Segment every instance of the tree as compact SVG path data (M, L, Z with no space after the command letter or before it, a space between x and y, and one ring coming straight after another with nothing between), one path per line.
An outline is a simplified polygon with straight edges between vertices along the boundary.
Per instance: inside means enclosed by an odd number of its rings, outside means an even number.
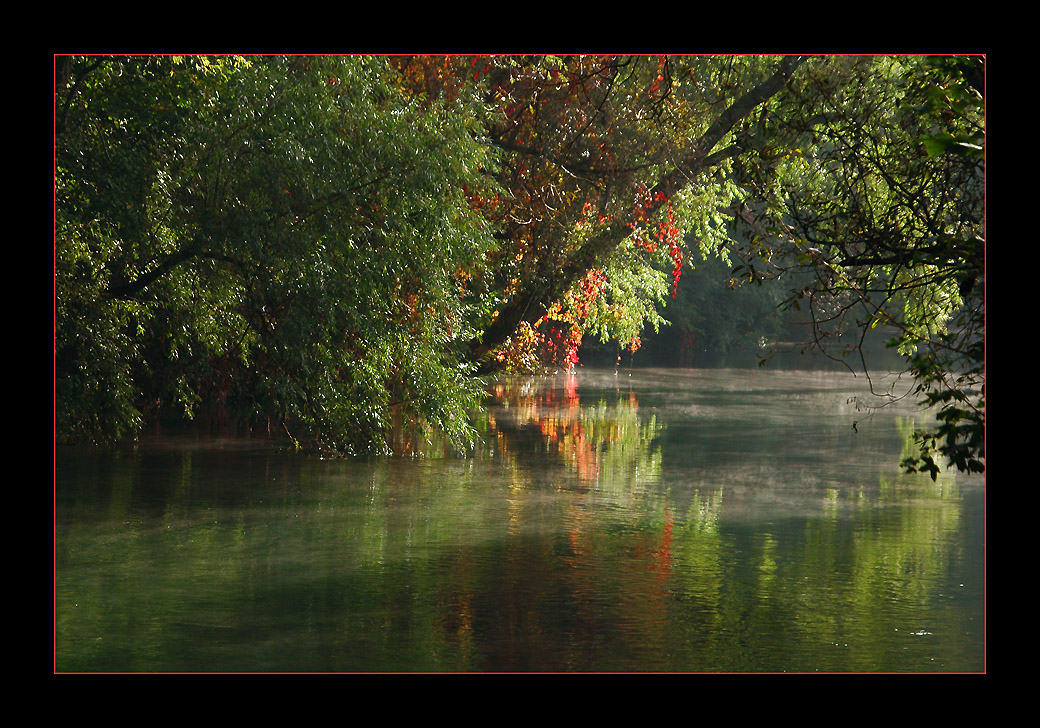
M474 354L487 365L515 346L518 332L527 343L555 344L559 339L535 332L547 321L566 327L563 363L573 362L583 331L596 331L601 337L624 336L635 347L644 319L660 323L653 304L664 300L670 290L657 268L663 263L671 267L673 296L684 258L682 230L695 230L704 249L716 249L725 238L720 212L736 191L723 174L729 161L739 150L732 143L734 129L767 99L779 92L804 58L571 57L411 58L396 60L407 83L427 100L450 99L469 90L488 107L484 141L504 154L495 178L506 194L481 202L496 226L502 252L493 288L502 294L494 315L473 343ZM567 295L573 303L561 307Z
M397 87L383 59L361 58L170 58L61 59L67 73L56 94L56 359L57 431L60 439L111 440L175 406L189 419L202 409L210 414L247 419L254 426L303 427L308 440L324 450L358 452L378 447L395 411L419 418L462 441L468 436L467 409L479 392L464 350L483 295L469 282L493 244L487 225L464 199L463 183L479 188L488 150L465 132L471 114L447 104L425 111Z
M962 336L966 326L947 325L980 279L981 236L975 229L979 171L966 162L980 116L968 96L933 92L964 67L932 69L922 59L618 56L61 59L56 90L56 254L59 433L99 438L134 428L156 403L177 402L189 416L197 403L218 401L253 420L303 427L323 449L358 453L380 440L395 412L445 430L460 444L470 433L464 415L479 388L473 375L499 367L573 366L585 334L637 348L641 329L662 323L659 308L673 297L690 251L740 256L746 280L804 269L814 282L801 288L826 340L825 322L898 325L926 397L959 363L924 356L945 341L923 333ZM960 464L972 468L979 445L972 439ZM853 319L854 301L868 307L872 318ZM744 239L731 235L735 218L750 231ZM908 102L931 105L915 115Z
M641 355L661 366L690 367L724 363L730 366L751 365L762 361L774 343L793 340L785 335L784 314L779 306L786 297L785 281L752 285L733 285L731 273L734 264L719 256L691 256L690 270L685 271L675 297L668 304L662 314L669 324L658 333L646 337Z

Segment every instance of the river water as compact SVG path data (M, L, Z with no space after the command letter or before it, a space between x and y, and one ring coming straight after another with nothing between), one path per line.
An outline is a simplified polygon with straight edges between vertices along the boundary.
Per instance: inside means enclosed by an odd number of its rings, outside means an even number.
M111 453L59 449L56 462L55 669L61 672L972 672L984 671L984 490L982 477L948 473L932 478L899 471L914 427L927 424L927 418L905 399L879 409L862 374L732 370L580 370L551 377L503 377L490 385L487 413L477 419L483 443L467 457L412 443L424 456L330 460L274 451L264 440L153 438ZM878 376L875 391L901 384Z

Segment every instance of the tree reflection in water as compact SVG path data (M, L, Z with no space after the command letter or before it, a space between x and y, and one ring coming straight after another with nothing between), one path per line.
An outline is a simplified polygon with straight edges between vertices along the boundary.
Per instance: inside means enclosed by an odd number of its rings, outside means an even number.
M781 671L976 670L983 666L983 490L977 480L900 473L898 459L914 428L913 408L860 421L858 434L848 428L848 381L839 377L735 372L638 372L631 378L583 370L553 377L505 377L492 383L478 451L459 458L427 442L425 456L322 461L293 454L192 443L140 444L131 454L59 454L57 469L57 663L60 670L603 671Z
M549 378L531 377L510 377L498 380L492 387L493 405L487 414L488 430L494 439L496 455L519 463L534 449L555 456L573 472L583 487L593 485L620 493L637 490L660 476L661 450L658 440L664 428L653 413L642 420L636 391L623 391L619 385L612 398L599 391L584 404L578 391L577 378L572 372Z

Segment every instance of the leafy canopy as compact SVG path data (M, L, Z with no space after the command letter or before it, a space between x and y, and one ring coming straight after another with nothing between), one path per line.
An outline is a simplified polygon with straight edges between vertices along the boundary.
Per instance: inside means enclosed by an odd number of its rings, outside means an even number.
M584 335L637 349L644 326L656 327L694 253L734 261L738 281L775 276L796 283L789 305L809 312L820 347L850 332L889 327L925 402L941 406L938 431L921 434L922 459L907 466L935 470L934 452L971 471L982 468L984 345L983 118L980 62L972 58L567 56L60 58L56 60L56 352L59 437L107 441L137 429L146 418L207 416L278 429L331 453L380 450L395 422L408 421L443 431L460 447L473 436L467 413L480 396L478 374L498 368L575 365Z

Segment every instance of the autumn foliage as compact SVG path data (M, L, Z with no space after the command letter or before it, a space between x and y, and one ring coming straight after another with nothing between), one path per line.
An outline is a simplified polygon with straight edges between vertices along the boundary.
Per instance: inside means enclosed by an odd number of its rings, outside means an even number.
M668 57L634 58L579 56L561 58L533 57L412 57L395 59L404 86L427 103L474 92L486 114L485 140L500 153L500 166L488 170L487 189L465 189L467 201L493 225L499 245L491 265L501 297L482 339L474 343L478 354L486 353L497 365L522 370L533 365L570 368L578 363L581 341L597 320L602 333L610 329L602 313L611 308L616 320L640 310L625 294L654 298L660 292L614 285L605 263L626 240L636 252L627 265L670 271L672 297L678 284L684 260L682 224L666 192L652 189L656 167L665 155L658 129L670 101L672 75ZM628 334L620 344L638 348L638 333Z

